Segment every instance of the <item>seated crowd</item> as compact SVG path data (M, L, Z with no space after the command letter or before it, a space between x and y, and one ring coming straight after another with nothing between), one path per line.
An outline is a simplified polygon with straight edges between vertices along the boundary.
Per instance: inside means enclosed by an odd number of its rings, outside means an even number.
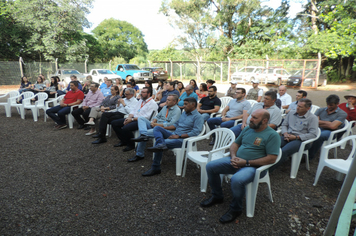
M232 98L221 112L220 116L215 116L219 111L222 104L221 99L217 95L217 87L213 85L215 81L210 80L197 86L196 80L192 80L185 86L179 81L168 82L160 81L157 88L153 88L151 81L146 81L144 87L140 90L133 78L125 78L128 82L125 89L118 80L115 86L111 80L106 79L102 85L92 82L85 85L88 90L85 95L82 90L83 86L72 76L72 80L65 90L63 83L59 88L59 81L58 77L52 77L49 87L52 87L49 93L56 91L60 94L65 94L59 105L46 110L47 115L55 121L55 129L59 130L67 127L65 115L71 113L79 125L77 129L84 129L91 130L85 134L97 139L92 144L99 144L107 142L106 134L108 125L114 130L119 141L114 147L124 147L123 152L135 151L135 155L126 161L135 162L143 159L147 140L154 138L155 142L153 147L148 147L146 151L155 152L151 168L142 174L142 176L153 176L161 173L161 163L163 152L169 149L178 148L182 146L183 139L199 135L202 131L205 124L211 131L218 127L231 129L237 138L230 148L230 156L209 162L206 167L210 187L212 196L200 203L201 207L208 207L223 202L220 174L232 174L231 183L233 198L228 211L220 219L221 223L231 222L242 213L242 202L245 195L245 186L254 180L256 168L265 165L276 163L270 169L271 172L287 161L290 156L298 151L303 141L316 138L320 128L320 137L313 142L306 145L305 149L309 151L310 160L315 158L324 141L328 139L332 131L343 127L345 120L356 120L356 95L346 95L347 102L339 104L341 99L335 94L326 97L326 106L311 113L312 101L307 98L307 92L303 90L297 91L294 103L285 86L280 86L278 92L272 90L264 92L259 87L259 80L252 80L252 87L247 91L243 88L237 87L237 82L231 81L231 86L224 95ZM35 85L31 85L26 76L22 78L20 91L47 91L43 79L40 75ZM280 147L282 152L279 162L275 163ZM214 145L215 137L213 136L209 145ZM71 106L82 105L71 111ZM280 127L280 135L276 132ZM134 136L136 130L138 135Z

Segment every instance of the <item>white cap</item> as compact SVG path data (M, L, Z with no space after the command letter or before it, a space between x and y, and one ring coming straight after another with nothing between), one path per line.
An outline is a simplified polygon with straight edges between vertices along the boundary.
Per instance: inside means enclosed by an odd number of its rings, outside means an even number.
M230 81L231 84L237 84L237 81L235 80Z
M250 81L253 83L259 83L261 82L257 79L255 79Z

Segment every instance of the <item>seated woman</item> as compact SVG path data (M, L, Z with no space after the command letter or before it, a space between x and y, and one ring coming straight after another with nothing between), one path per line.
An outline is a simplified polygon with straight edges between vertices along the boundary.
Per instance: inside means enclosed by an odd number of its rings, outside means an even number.
M207 85L205 83L201 83L200 86L200 91L199 89L197 93L196 91L196 93L201 100L203 97L207 97L208 96Z
M211 85L212 86L215 82L216 81L210 79L206 81L207 87L208 91Z
M180 97L185 91L185 89L183 83L179 81L177 84L177 89L180 94Z
M118 86L112 86L111 89L111 96L107 96L103 101L99 107L93 107L90 112L89 115L89 121L84 125L91 125L91 128L89 132L84 135L88 135L86 136L92 135L96 133L95 124L95 120L100 118L103 112L115 109L119 98L120 98L119 94L119 90Z
M62 82L58 76L54 76L57 78L58 90L61 90L62 91L66 89L66 85L64 81L64 79L62 79Z
M157 92L155 97L155 101L160 101L161 97L161 94L164 90L164 80L159 80L158 83L158 85L156 89Z
M123 89L123 83L122 79L116 78L118 79L115 79L116 84L114 85L118 86L119 90L119 92L120 94Z
M23 76L21 79L21 83L19 91L21 93L29 90L30 88L31 90L31 83L26 76Z
M28 91L31 91L36 94L36 93L40 92L44 92L46 87L46 86L43 82L43 78L40 76L38 76L36 83L32 85L30 90Z
M107 87L106 82L108 79L109 78L105 77L103 78L104 82L99 86L99 90L100 89Z
M129 82L131 82L132 86L132 88L136 91L135 95L135 97L137 93L138 95L140 92L139 88L136 83L134 79L132 77Z
M52 76L51 78L51 82L48 87L47 86L44 92L46 92L48 94L48 98L54 98L56 93L57 93L58 87L58 82L57 82L59 78L57 77L59 76Z
M194 89L193 90L196 94L199 90L199 89L195 80L193 79L191 80L190 80L189 84L192 85Z
M87 79L86 81L85 79L82 90L85 95L90 91L90 85L92 82L92 81Z

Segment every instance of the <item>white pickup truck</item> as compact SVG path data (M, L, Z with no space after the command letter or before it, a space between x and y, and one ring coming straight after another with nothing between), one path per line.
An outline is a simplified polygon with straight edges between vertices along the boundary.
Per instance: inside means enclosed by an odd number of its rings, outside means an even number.
M115 83L115 79L117 79L117 78L122 80L122 78L118 75L107 69L93 69L87 74L83 74L87 76L89 75L93 77L92 78L93 82L101 83L104 81L104 77L106 77L111 80L113 80L113 83Z

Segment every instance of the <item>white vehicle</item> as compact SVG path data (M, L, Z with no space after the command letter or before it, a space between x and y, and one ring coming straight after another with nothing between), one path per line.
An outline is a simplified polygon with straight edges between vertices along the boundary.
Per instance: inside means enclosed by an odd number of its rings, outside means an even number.
M82 74L78 71L74 69L58 69L55 74L50 76L58 76L62 82L63 79L67 85L68 84L71 82L70 76L74 75L76 76L78 81L81 82L85 79L85 75Z
M248 66L242 68L236 72L232 74L231 79L232 80L237 80L235 81L244 83L249 82L252 80L257 79L261 80L264 76L263 72L265 69L264 67Z
M289 72L282 68L269 68L267 71L267 73L265 75L267 79L267 83L273 83L278 85L285 84L286 84L288 79L291 75Z
M84 75L88 76L88 75L92 76L92 78L93 82L102 83L104 81L104 77L106 77L111 80L113 80L113 83L115 83L115 79L119 78L120 79L122 80L122 78L118 75L107 69L93 69L87 74Z

